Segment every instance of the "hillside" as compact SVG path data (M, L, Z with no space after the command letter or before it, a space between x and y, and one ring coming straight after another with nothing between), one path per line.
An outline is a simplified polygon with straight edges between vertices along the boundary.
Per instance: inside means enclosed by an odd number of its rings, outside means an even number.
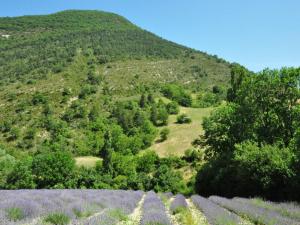
M115 14L97 11L78 11L70 10L49 15L37 16L27 16L8 18L0 18L0 107L1 131L0 142L6 148L36 151L42 143L49 138L49 130L41 125L45 110L50 110L52 119L60 121L64 114L74 103L84 107L86 116L96 104L104 116L108 115L116 102L126 97L135 96L148 91L157 93L164 84L172 82L185 86L189 91L209 90L215 85L227 87L230 73L230 64L214 56L190 49L163 39L134 25L124 18ZM69 131L69 145L74 145L74 140L80 138L84 140L87 132L86 128L78 124L86 122L85 115L74 123L67 121L66 126ZM25 144L26 137L29 132L34 132L32 142ZM84 97L79 98L83 92L89 93ZM92 75L97 81L88 81Z
M140 60L145 59L153 61L171 59L181 59L181 60L193 58L195 62L192 68L185 67L186 73L194 74L196 77L202 75L222 77L228 75L228 64L224 61L215 57L210 56L162 39L153 34L139 28L131 23L123 17L110 13L95 11L66 11L44 16L27 16L12 18L0 18L0 27L1 41L0 49L1 55L0 68L1 80L12 82L21 80L25 81L30 78L46 78L49 74L59 72L64 70L74 62L74 57L80 54L89 57L90 63L95 65L104 64L108 62L115 62L119 60L136 59ZM195 67L198 63L199 68Z

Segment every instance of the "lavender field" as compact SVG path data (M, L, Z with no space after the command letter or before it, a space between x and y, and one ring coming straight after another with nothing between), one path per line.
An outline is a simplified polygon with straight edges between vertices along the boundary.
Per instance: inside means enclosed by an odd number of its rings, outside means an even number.
M153 192L113 190L5 190L0 190L0 225L7 225L80 225L182 225L228 225L243 224L288 225L300 225L300 206L296 203L277 203L255 199L236 198L230 199L214 196L207 198L195 195L189 199L180 194L174 196L170 193L162 194L157 194Z

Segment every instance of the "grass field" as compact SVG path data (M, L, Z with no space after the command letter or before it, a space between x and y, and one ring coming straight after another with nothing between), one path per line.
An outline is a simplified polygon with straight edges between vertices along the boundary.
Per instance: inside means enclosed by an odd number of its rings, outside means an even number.
M201 124L204 117L209 116L209 115L213 108L192 108L180 107L180 113L185 113L192 119L192 123L188 124L177 124L176 119L177 115L171 115L169 118L169 122L167 126L170 130L169 136L167 140L163 142L158 142L159 136L157 142L150 148L157 152L160 157L170 156L171 155L182 156L188 148L192 147L191 142L199 136L203 131ZM159 128L161 129L165 127Z

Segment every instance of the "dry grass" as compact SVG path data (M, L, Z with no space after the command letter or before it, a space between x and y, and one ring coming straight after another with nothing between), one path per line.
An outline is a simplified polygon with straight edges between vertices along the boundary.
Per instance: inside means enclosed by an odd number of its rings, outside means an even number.
M103 161L102 160L102 159L97 157L89 156L84 156L82 157L77 157L75 158L76 164L76 166L80 167L81 166L88 168L95 167L97 162Z
M203 130L201 125L204 117L208 116L212 110L212 108L192 108L180 107L180 113L185 113L192 118L192 123L188 124L177 124L176 119L177 115L172 115L169 119L169 123L167 127L170 129L170 133L168 139L161 143L156 143L150 148L157 152L159 156L164 157L172 155L182 156L188 148L192 147L191 142L196 139L199 135L203 133Z

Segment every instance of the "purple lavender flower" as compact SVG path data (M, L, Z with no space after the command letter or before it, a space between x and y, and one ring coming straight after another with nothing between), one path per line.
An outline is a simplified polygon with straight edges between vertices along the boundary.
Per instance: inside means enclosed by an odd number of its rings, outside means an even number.
M94 215L97 217L106 218L104 221L116 221L122 219L127 215L133 212L144 193L140 191L106 190L14 190L8 191L4 190L0 190L0 224L3 225L18 224L18 222L11 223L7 215L7 209L16 208L22 212L22 217L20 223L24 224L31 221L35 218L43 218L52 213L62 213L68 216L74 224L84 221ZM118 212L116 213L110 213L100 216L102 211L109 212Z
M198 209L203 212L206 217L208 221L211 225L224 225L229 224L233 225L235 224L239 224L242 222L241 218L234 214L221 207L218 205L207 199L197 195L193 195L191 198L193 202Z
M172 202L170 206L170 209L173 214L177 212L176 211L181 209L184 208L188 208L188 206L184 196L181 194L177 194L175 197L175 198Z
M224 207L240 215L246 216L246 217L250 219L254 222L261 224L270 225L296 225L300 223L290 219L282 216L276 212L268 209L262 208L257 207L250 204L241 203L241 202L220 197L216 196L211 196L209 199L223 207Z
M232 200L239 202L243 204L249 204L258 208L262 208L262 210L267 210L274 211L278 213L282 216L284 217L288 217L295 220L300 221L300 206L296 203L290 202L289 204L288 202L284 203L277 203L269 201L264 201L260 199L257 198L249 199L237 197L236 197Z
M143 225L159 224L162 225L171 225L171 223L167 215L165 210L166 210L164 205L157 195L153 192L148 192L148 193L145 198L143 206L143 211L142 218L140 224Z

